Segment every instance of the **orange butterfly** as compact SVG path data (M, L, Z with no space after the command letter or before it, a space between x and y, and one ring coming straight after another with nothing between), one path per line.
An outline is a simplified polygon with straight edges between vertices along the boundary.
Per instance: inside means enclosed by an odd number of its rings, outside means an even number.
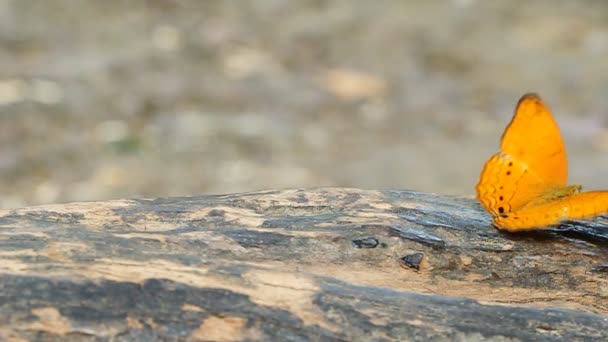
M588 218L608 212L608 191L595 191L580 193L581 185L567 185L567 158L564 144L558 127L548 108L536 94L526 94L520 99L511 122L505 130L501 139L500 151L492 156L485 164L476 187L477 197L483 206L493 217L493 223L497 228L511 232L529 230L555 225L564 220Z

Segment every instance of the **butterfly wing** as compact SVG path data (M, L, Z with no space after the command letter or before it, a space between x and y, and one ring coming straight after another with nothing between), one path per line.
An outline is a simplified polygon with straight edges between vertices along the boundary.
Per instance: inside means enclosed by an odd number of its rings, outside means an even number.
M553 190L565 187L567 179L567 159L564 144L559 129L548 108L536 94L526 94L520 99L511 122L506 128L501 140L501 151L490 158L486 163L481 173L479 182L476 187L477 197L484 207L495 217L503 215L520 209L535 198Z
M539 227L544 227L556 224L563 220L570 219L584 219L599 215L608 212L608 191L591 191L568 196L555 200L549 200L543 203L525 207L518 211L512 213L506 217L496 216L493 221L496 226L509 231L521 231L535 229Z
M537 94L526 94L520 99L513 118L503 134L501 141L501 151L526 165L528 169L539 180L548 187L562 187L566 185L568 173L566 152L563 140L558 126L549 109Z

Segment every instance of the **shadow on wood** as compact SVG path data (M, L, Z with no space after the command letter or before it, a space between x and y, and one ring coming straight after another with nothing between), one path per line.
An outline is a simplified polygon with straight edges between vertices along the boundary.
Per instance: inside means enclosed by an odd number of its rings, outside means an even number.
M230 195L112 201L43 206L0 211L0 339L75 339L120 338L146 341L161 339L323 340L476 339L496 337L519 339L608 339L608 226L605 219L566 223L555 229L514 235L497 231L476 201L468 198L447 197L406 191L369 191L353 189L328 188L268 191Z

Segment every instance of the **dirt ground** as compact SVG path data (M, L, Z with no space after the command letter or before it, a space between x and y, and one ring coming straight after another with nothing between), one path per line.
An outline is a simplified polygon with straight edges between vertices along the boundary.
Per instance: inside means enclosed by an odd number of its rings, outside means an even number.
M498 141L519 97L528 90L540 93L553 110L565 137L571 164L571 180L588 188L608 188L608 11L608 2L538 1L339 1L305 0L223 1L132 0L128 1L40 1L0 0L0 208L55 202L238 192L272 188L333 186L410 189L447 194L472 194L484 160L498 148Z

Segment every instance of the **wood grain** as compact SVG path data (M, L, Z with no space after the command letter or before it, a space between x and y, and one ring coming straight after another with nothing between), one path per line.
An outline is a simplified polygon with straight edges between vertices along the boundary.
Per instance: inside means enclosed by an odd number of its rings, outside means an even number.
M608 221L601 217L593 221L568 222L555 229L521 234L502 233L490 225L491 219L474 199L401 191L378 191L338 188L293 189L241 194L63 204L0 211L0 340L91 340L95 339L158 340L402 340L507 338L560 340L608 339Z

